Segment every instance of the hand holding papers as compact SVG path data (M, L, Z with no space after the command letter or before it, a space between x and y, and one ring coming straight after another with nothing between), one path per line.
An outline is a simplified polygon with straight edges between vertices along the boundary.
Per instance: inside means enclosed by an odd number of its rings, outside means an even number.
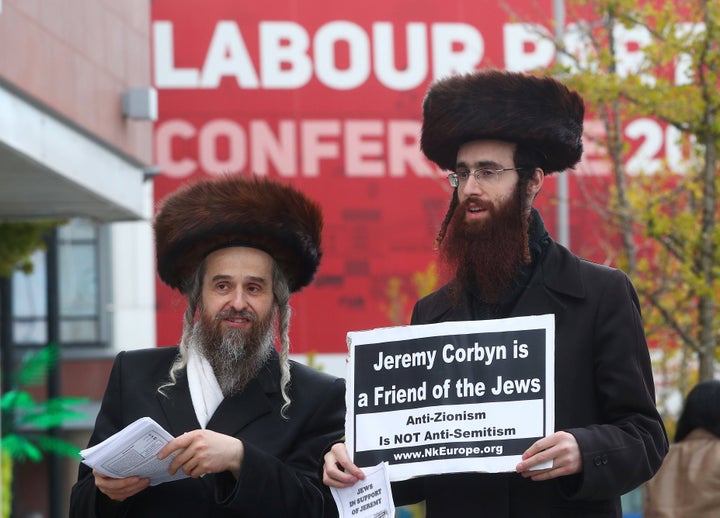
M144 417L137 420L104 441L80 452L85 464L105 475L114 478L124 478L132 476L151 479L151 485L189 477L182 470L178 470L173 476L169 475L169 467L173 459L172 454L161 461L157 459L157 454L173 437L150 417Z
M366 478L349 487L341 488L330 487L331 491L339 512L339 518L394 518L395 510L387 469L387 463L381 463L373 467L363 468Z

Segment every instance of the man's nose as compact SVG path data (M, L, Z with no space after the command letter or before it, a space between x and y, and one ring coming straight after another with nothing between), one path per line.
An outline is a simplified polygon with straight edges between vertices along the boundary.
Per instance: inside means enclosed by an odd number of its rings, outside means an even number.
M233 310L237 311L241 311L248 308L247 299L244 294L242 290L236 290L233 295L230 301L231 306Z
M471 195L485 194L485 185L480 181L477 178L474 174L470 174L468 178L461 187L463 194L467 197Z

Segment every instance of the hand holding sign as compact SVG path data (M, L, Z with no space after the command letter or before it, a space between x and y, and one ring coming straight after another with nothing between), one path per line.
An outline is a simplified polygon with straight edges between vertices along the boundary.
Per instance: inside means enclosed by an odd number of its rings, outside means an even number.
M531 478L536 481L541 481L581 472L582 468L582 458L577 441L573 435L567 432L559 431L534 443L522 456L523 461L517 465L516 470L525 478ZM545 469L537 469L546 465L550 466Z

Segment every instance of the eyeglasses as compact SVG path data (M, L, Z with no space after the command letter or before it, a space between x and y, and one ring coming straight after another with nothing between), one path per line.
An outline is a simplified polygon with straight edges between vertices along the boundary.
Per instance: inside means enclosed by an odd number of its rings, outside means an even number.
M456 188L461 184L465 184L471 174L474 177L476 181L482 184L490 184L497 183L499 177L502 172L513 170L518 171L523 168L511 167L509 168L494 169L486 168L481 168L473 170L464 169L460 169L455 172L448 175L447 177L451 186Z

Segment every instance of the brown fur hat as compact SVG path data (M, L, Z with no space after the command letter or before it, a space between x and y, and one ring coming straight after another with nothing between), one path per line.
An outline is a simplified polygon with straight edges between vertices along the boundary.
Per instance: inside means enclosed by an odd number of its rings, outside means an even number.
M290 185L266 178L233 176L223 176L218 178L187 183L169 195L162 201L154 222L158 273L162 281L181 292L185 291L185 284L204 258L213 251L227 246L246 246L261 249L273 257L287 277L291 292L300 290L311 282L318 268L322 254L321 249L322 212L318 204Z
M421 147L425 155L442 169L454 170L459 147L470 140L493 139L525 144L535 149L542 157L540 166L546 174L573 167L581 159L584 104L581 96L554 79L492 69L486 69L476 72L444 78L431 85L423 102L423 119Z

